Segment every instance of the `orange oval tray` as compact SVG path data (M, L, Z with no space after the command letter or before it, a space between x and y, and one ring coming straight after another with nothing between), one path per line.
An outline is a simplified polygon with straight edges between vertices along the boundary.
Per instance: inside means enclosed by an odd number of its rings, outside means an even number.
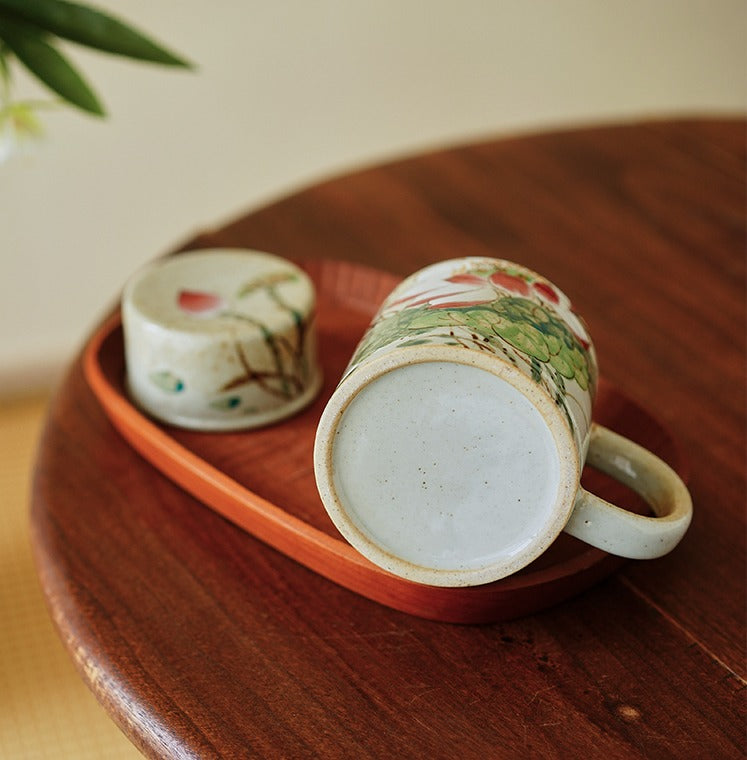
M399 280L396 276L349 262L323 260L301 263L316 285L318 301L317 322L320 355L326 381L316 403L295 417L262 429L245 432L203 433L178 429L153 421L135 408L125 392L122 330L118 314L102 324L84 350L84 371L89 384L116 429L151 464L208 507L281 552L331 580L369 598L399 610L435 620L464 623L492 622L522 616L555 604L591 586L621 565L623 561L562 534L543 556L514 576L478 587L442 588L422 585L396 577L372 564L342 539L330 521L317 494L313 471L312 452L317 421L361 335L383 299ZM656 420L606 382L601 381L594 412L595 420L648 447L684 475L681 457L671 437ZM640 513L648 511L646 505L631 492L600 473L585 468L583 485L618 505Z

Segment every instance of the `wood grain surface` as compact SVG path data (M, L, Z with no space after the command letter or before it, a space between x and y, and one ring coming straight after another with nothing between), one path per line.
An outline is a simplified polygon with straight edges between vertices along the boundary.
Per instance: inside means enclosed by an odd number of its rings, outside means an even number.
M37 565L51 614L83 678L133 742L150 757L551 758L728 758L745 756L745 123L741 120L693 120L586 129L486 142L419 156L332 179L191 240L183 247L236 245L263 249L294 259L341 258L404 274L441 258L477 254L511 258L543 273L567 292L591 326L603 376L662 420L689 460L695 515L689 534L672 554L658 561L628 563L608 581L543 613L498 625L464 626L429 621L381 606L334 584L262 544L187 495L136 454L116 433L85 383L79 358L73 363L52 404L36 465L31 520Z

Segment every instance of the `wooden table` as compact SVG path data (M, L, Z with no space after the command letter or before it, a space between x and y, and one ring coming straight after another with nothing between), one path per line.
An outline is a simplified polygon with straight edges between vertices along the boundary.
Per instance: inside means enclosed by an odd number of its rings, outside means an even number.
M628 563L608 580L566 603L531 617L494 625L461 626L424 620L376 604L317 576L201 506L135 454L108 423L75 361L52 404L37 460L31 517L37 564L51 614L82 676L121 728L144 753L153 757L714 758L744 757L745 449L745 122L738 120L699 120L587 129L474 144L388 164L322 183L191 241L189 245L252 246L294 259L345 258L403 274L433 261L457 255L496 255L525 263L564 287L589 322L605 377L656 414L680 444L690 463L695 515L689 534L672 554L658 561Z

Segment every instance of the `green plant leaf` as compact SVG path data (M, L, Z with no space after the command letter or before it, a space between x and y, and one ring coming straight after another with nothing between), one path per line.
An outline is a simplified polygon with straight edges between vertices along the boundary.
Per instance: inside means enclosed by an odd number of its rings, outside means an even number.
M81 5L60 0L0 0L0 14L5 17L24 21L52 34L98 50L131 58L167 65L193 67L190 63L166 49L131 26L103 12Z
M4 42L0 39L0 76L4 81L8 81L10 77L10 70L8 64L7 58L10 53L9 49Z
M0 18L0 37L12 51L18 59L23 64L39 79L68 102L90 113L101 116L105 114L97 97L88 84L66 58L47 42L44 34L39 32L35 27Z
M9 49L5 43L0 38L0 105L7 102L10 98L11 75L8 60L11 54Z

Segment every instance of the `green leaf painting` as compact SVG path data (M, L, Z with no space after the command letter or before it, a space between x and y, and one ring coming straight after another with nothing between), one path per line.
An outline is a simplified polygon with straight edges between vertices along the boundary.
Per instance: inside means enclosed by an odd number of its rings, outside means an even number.
M210 402L209 406L220 411L229 411L238 407L241 403L241 398L237 396L230 396L228 397L220 398Z
M168 370L153 372L149 377L151 382L166 393L178 393L184 390L185 386L184 382L178 377Z
M502 355L521 369L536 382L544 386L563 412L572 430L574 423L567 404L569 394L567 383L574 381L583 392L594 386L596 369L582 323L573 313L569 303L561 302L561 294L548 283L519 268L508 270L493 267L489 270L453 275L442 282L428 283L430 290L407 294L386 307L363 338L350 365L351 369L380 349L394 345L405 347L432 344L461 346Z
M220 413L253 414L257 408L247 405L245 391L248 386L258 387L268 396L284 401L298 397L308 389L313 374L306 357L310 332L308 319L286 302L281 293L282 287L299 279L295 272L271 272L239 286L233 294L191 289L180 290L177 294L176 305L183 314L191 318L229 320L251 325L261 336L267 350L265 355L250 351L242 340L237 339L232 343L239 371L215 391L221 394L207 404ZM234 309L230 306L253 296L269 299L275 303L278 311L283 312L291 319L292 329L276 330L257 316ZM177 392L180 381L170 372L160 372L150 378L153 382L167 392Z
M377 323L368 333L359 347L353 362L359 362L380 348L406 335L413 346L411 336L424 335L440 328L458 325L489 344L495 344L499 337L523 354L542 363L548 363L567 379L575 379L584 391L589 387L590 369L586 350L562 320L540 305L523 298L509 296L495 301L485 306L452 308L448 310L433 309L426 305L397 312ZM428 342L423 339L417 343Z

